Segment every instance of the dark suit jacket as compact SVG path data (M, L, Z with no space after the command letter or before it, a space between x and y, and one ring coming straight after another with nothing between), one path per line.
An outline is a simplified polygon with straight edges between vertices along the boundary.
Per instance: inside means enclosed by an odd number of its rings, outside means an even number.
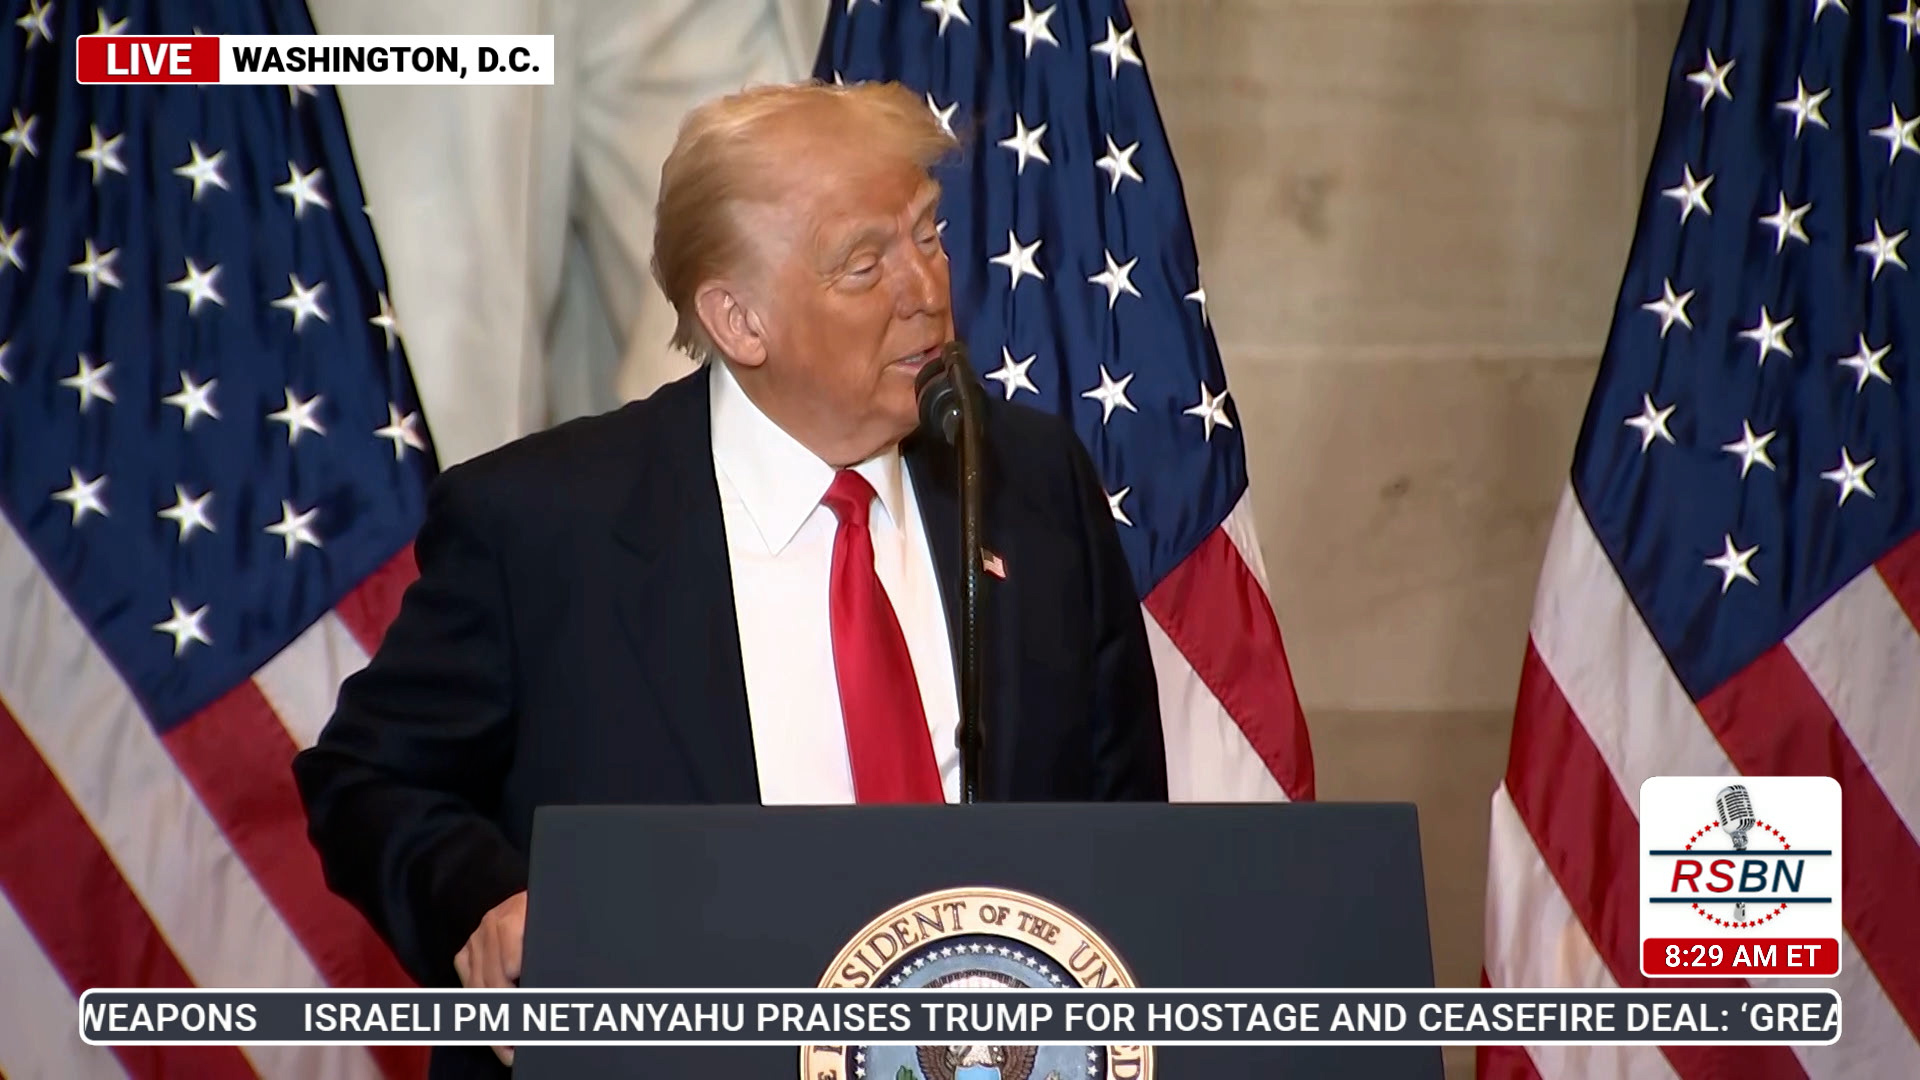
M758 803L759 794L723 521L711 450L708 373L701 371L619 411L564 424L447 471L434 485L415 550L421 573L368 667L345 682L330 724L293 766L329 885L363 912L421 984L458 986L451 960L488 909L527 886L527 851L534 808L554 803ZM1072 429L1043 412L991 401L983 449L985 544L1005 561L1006 579L986 578L982 660L987 738L981 798L1005 801L1166 799L1166 774L1156 687L1139 604L1098 477ZM958 620L958 502L951 450L917 438L903 446L952 618ZM436 1075L485 1075L480 1069L447 1071L456 1056L479 1066L493 1059L484 1054L436 1055Z

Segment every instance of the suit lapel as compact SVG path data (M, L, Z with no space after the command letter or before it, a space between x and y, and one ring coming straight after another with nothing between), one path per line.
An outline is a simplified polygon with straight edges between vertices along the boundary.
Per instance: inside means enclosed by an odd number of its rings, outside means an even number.
M703 796L715 803L757 803L760 799L724 524L712 459L708 372L702 371L659 390L651 403L649 422L638 449L641 474L615 522L615 536L630 558L630 570L611 583L621 623L633 648L642 679L655 698L662 723L678 740Z
M955 462L951 451L917 433L902 445L903 458L912 481L934 563L948 625L950 647L953 651L957 673L959 640L960 584L958 571L960 516Z

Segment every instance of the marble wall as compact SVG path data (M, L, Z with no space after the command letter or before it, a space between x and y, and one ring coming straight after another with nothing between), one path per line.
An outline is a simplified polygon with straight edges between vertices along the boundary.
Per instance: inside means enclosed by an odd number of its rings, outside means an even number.
M1488 799L1504 767L1510 717L1539 562L1604 340L1628 246L1685 0L1131 0L1136 27L1187 188L1211 309L1249 445L1253 492L1273 593L1311 726L1322 798L1414 800L1421 810L1437 979L1443 985L1478 985ZM1471 1050L1449 1053L1449 1075L1471 1076Z

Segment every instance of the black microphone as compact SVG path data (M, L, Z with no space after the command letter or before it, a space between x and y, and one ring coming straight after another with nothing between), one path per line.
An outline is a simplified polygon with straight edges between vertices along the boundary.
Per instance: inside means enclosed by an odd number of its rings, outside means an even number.
M944 347L939 355L925 364L916 375L915 386L921 427L937 436L947 445L954 445L959 435L960 414L959 391L951 378L952 366L949 350L965 348L956 342Z
M961 572L959 668L960 723L956 736L961 758L961 802L978 802L984 727L982 714L981 617L983 594L981 486L979 460L983 401L963 342L953 341L943 347L939 356L925 365L915 378L920 425L957 449L957 473L960 502L960 540Z

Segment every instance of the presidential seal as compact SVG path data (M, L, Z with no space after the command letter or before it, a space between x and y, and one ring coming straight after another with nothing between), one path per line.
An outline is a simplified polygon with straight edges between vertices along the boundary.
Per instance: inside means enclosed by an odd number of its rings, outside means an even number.
M1036 896L994 888L964 888L929 894L902 903L864 928L832 962L820 984L824 988L1129 988L1136 985L1124 964L1106 942L1072 914ZM801 1053L802 1080L1149 1080L1153 1074L1151 1046L865 1046L803 1046Z

